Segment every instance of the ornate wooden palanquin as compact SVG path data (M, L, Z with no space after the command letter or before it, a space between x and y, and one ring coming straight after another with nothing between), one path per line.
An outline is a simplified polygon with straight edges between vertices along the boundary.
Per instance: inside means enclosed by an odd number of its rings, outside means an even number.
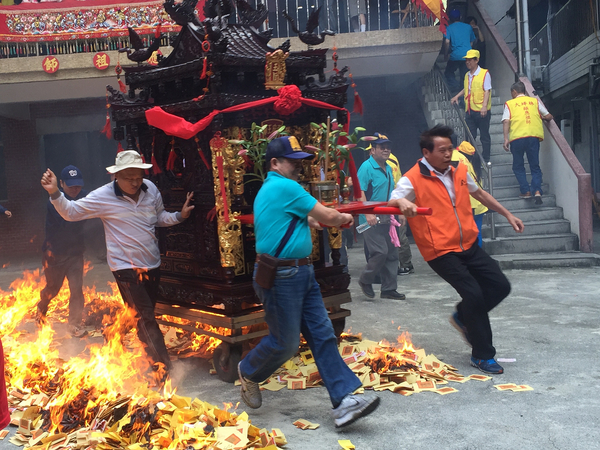
M247 189L256 183L244 184L245 163L238 154L239 146L226 141L246 136L252 123L267 123L275 130L283 123L287 132L297 137L301 144L319 146L321 137L310 127L311 122L321 123L327 120L330 110L303 105L292 114L280 115L269 105L231 113L218 114L208 127L190 139L168 136L161 129L148 125L145 110L159 106L165 111L194 123L216 110L276 96L277 90L264 87L267 82L277 87L277 75L285 85L294 84L300 88L303 98L318 100L342 108L346 102L347 81L342 70L325 81L326 49L289 52L289 42L280 47L285 57L282 75L281 59L266 69L267 54L276 50L268 45L269 31L259 32L243 21L224 24L217 15L211 14L215 7L205 8L206 19L202 22L188 14L170 14L182 27L173 44L173 51L156 66L146 64L123 67L127 93L108 87L114 139L127 141L127 148L138 149L147 162L154 160L161 172L150 171L148 176L160 189L166 209L170 211L180 211L188 192L193 191L195 208L190 218L178 226L157 229L162 260L161 273L161 293L165 304L233 317L260 310L252 286L252 274L255 258L253 225L241 225L236 216L253 212ZM338 312L336 324L339 332L344 323L339 305L351 301L348 289L350 278L339 263L340 231L332 230L330 238L334 264L324 264L322 233L314 232L313 261L326 304ZM317 163L306 163L302 182L320 179L320 169ZM337 111L338 122L343 125L348 120L346 111ZM220 160L223 177L219 176ZM232 334L242 334L238 328Z

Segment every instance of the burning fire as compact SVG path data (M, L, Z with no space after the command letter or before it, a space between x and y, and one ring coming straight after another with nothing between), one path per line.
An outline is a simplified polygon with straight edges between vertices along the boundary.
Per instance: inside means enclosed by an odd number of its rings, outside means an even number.
M10 285L11 292L0 291L0 333L5 350L5 374L9 390L9 400L16 409L14 418L19 426L18 433L12 438L37 450L90 449L105 450L120 448L142 450L155 447L177 450L185 448L199 450L222 448L218 442L238 442L241 446L235 448L267 447L272 443L284 443L285 439L276 428L271 434L250 424L246 413L231 412L240 404L223 403L223 410L200 400L177 395L168 377L165 381L162 394L150 389L164 373L154 371L135 336L135 313L123 305L116 283L109 283L110 292L97 292L95 288L84 288L87 329L102 330L103 344L89 344L82 353L65 361L60 359L58 348L64 340L56 323L67 321L69 292L66 286L52 302L48 315L51 319L32 334L19 327L35 311L43 281L39 271L25 273ZM388 389L405 395L436 387L433 380L460 379L455 369L420 350L415 349L407 332L400 333L397 343L364 341L361 335L351 335L350 331L342 335L340 351L347 364L360 377L364 387L376 390ZM167 347L179 357L209 355L222 342L217 338L229 331L171 316L162 316L162 320L175 326L162 326ZM306 382L313 386L319 384L318 370L307 368ZM304 351L296 357L297 371L310 360ZM193 333L192 328L203 329L207 335ZM449 387L435 391L443 394Z
M51 303L48 313L49 321L32 334L20 329L20 325L34 313L44 281L39 271L24 272L23 277L11 283L9 292L0 291L0 331L5 349L6 365L6 378L9 389L20 394L45 395L50 401L43 405L49 412L49 416L44 417L44 426L51 434L68 432L83 426L90 426L105 405L115 402L125 394L142 397L149 396L149 385L155 384L162 377L163 373L153 371L145 354L140 351L131 351L127 347L142 347L135 337L135 313L123 305L116 283L109 283L110 292L97 292L95 288L84 288L86 318L84 323L90 328L102 329L104 344L89 344L83 353L66 361L60 359L57 347L63 339L52 327L57 322L67 322L69 292L67 283ZM175 336L178 345L171 345L172 349L187 356L203 353L209 355L221 343L219 339L167 327L167 335ZM188 321L169 316L169 321L189 325ZM225 330L204 326L210 333L219 334ZM165 387L165 395L169 397L175 394L168 383ZM85 272L91 270L91 265L86 262Z

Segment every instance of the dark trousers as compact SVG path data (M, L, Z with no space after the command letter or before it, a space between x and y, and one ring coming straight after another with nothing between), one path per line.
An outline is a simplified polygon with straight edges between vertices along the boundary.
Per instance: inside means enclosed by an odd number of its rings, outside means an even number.
M444 74L446 79L447 84L452 94L459 92L464 84L464 78L468 70L466 66L465 60L448 60L447 63ZM459 81L457 82L455 75L456 70L459 70Z
M69 305L69 324L74 325L79 325L83 320L84 299L82 287L83 283L83 254L74 256L70 256L50 255L45 253L43 259L44 274L46 279L46 285L40 294L40 300L37 306L39 312L46 315L50 302L59 292L63 284L65 278L67 278L70 292Z
M481 143L483 148L483 157L486 163L490 161L491 139L489 131L490 123L491 111L488 111L485 117L481 117L481 113L478 111L470 111L465 113L465 120L474 139L477 139L477 130L479 130ZM474 154L473 166L475 167L479 162L479 158L477 154ZM489 100L491 103L491 98Z
M492 258L475 243L471 248L464 252L455 252L449 253L428 262L431 268L460 294L462 300L457 306L458 318L466 326L472 346L472 357L479 359L490 359L494 357L496 352L492 344L492 332L489 320L488 313L510 294L510 283L501 270L497 262Z
M127 269L115 271L113 273L123 299L127 306L135 310L137 317L137 323L138 337L144 346L147 354L153 361L165 364L167 370L171 370L171 363L162 333L155 318L155 307L158 296L158 287L160 280L160 272L158 268L147 271L139 269Z

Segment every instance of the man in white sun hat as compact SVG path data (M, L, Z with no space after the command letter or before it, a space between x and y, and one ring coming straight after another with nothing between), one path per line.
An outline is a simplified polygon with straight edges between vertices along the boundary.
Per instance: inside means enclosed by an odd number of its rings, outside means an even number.
M51 202L62 217L69 222L93 218L100 218L104 225L106 239L108 264L116 280L125 303L136 311L138 336L156 367L162 363L167 371L172 367L162 334L155 319L154 312L157 299L160 276L159 268L161 263L158 242L155 233L155 227L165 227L175 225L189 217L194 206L190 204L193 199L193 192L189 192L180 213L170 213L165 211L161 195L157 187L150 181L143 178L145 169L150 169L153 165L144 163L141 155L132 149L117 153L115 165L105 168L108 172L115 175L115 180L89 193L87 197L74 201L67 200L57 186L57 178L49 168L42 177L41 184L50 195Z

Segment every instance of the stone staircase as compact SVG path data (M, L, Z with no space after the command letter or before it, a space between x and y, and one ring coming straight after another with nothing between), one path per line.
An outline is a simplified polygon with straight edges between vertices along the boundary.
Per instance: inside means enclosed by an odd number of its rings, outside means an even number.
M555 195L543 195L543 205L535 205L533 199L519 199L520 190L516 179L512 171L512 155L503 150L503 132L501 120L503 109L503 103L493 90L490 128L491 142L491 155L493 182L493 196L505 207L525 223L525 231L521 234L516 234L504 217L495 212L496 232L496 239L491 239L490 219L484 220L483 233L483 248L497 260L503 268L512 268L523 269L549 267L586 267L600 264L600 255L583 253L578 251L579 246L577 235L571 232L571 223L564 218L562 208L556 205ZM448 101L439 101L427 86L422 86L422 105L429 127L441 123L446 124L449 110L452 107ZM545 193L549 192L548 184L544 184L542 188ZM529 165L526 164L527 176L530 181ZM481 144L478 136L477 142L481 150Z

